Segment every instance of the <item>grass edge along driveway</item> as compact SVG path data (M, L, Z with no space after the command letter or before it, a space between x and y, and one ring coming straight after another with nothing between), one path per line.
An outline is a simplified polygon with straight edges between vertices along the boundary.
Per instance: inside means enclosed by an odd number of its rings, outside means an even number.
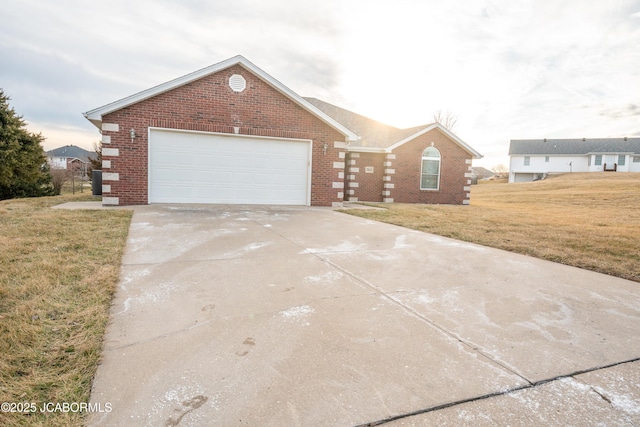
M531 256L640 282L640 173L576 173L550 177L542 181L512 184L491 182L472 186L470 206L365 203L383 209L375 210L350 209L342 211L350 214L430 233Z
M131 210L66 210L50 209L55 205L69 201L94 200L91 196L77 195L0 201L0 402L12 404L0 413L0 426L29 425L57 426L82 425L87 412L57 410L41 412L42 405L88 403L93 378L99 361L112 298L119 279L121 261L132 214Z
M41 405L49 403L87 403L101 353L102 342L111 302L117 283L132 212L125 210L78 211L54 210L51 206L73 200L93 200L90 196L77 195L0 201L0 402L11 402L24 413L0 412L0 426L78 426L83 424L86 412L38 412ZM380 204L381 210L349 210L348 213L428 232L602 272L640 282L640 174L570 174L533 183L517 184L485 184L472 187L471 206ZM32 403L39 409L34 412L24 405Z

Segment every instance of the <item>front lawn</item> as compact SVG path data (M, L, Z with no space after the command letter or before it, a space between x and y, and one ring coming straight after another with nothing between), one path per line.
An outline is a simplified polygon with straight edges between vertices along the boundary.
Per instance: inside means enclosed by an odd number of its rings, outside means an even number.
M88 402L92 380L101 354L102 342L112 298L119 277L120 265L132 212L128 210L57 210L50 207L67 201L96 200L88 192L74 195L0 201L0 402L14 403L13 409L22 409L23 413L0 411L0 426L26 425L59 426L82 425L85 414L76 412L34 412L24 403L35 404L38 408L47 403L74 403Z
M543 181L516 184L496 183L485 183L471 187L471 206L392 204L374 204L383 210L346 210L351 214L457 239L528 255L640 282L640 173L577 173L551 177Z

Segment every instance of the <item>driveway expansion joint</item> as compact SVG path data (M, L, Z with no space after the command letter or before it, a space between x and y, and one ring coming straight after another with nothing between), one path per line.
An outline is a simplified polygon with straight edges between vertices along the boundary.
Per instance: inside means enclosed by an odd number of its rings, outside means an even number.
M455 340L479 355L525 381L527 383L531 385L533 383L514 368L508 366L504 363L499 361L483 352L478 346L466 341L454 333L448 330L434 321L419 313L414 309L401 302L374 284L363 278L325 258L318 257L324 262L332 266L357 281L372 289L379 294L396 305L400 306L403 310L427 324L438 331Z
M95 415L95 425L155 425L178 424L203 425L212 420L221 425L238 424L238 419L264 425L360 425L447 420L450 425L485 420L488 411L494 423L549 424L636 422L640 399L637 322L640 317L637 283L488 248L471 251L466 243L321 210L297 209L285 214L273 209L234 208L225 213L217 205L186 214L168 212L167 207L146 206L136 210L127 242L120 282L113 301L103 354L92 386L91 403L112 402L113 412ZM629 364L593 373L603 364L632 358Z
M449 408L463 404L480 401L500 396L507 395L520 391L534 388L543 385L568 378L578 381L575 376L598 371L614 367L621 365L640 361L640 356L632 359L578 371L570 374L566 374L516 387L502 391L490 393L466 399L449 402L424 409L394 416L380 420L357 425L354 427L370 427L377 426L402 419L411 417ZM593 391L612 406L611 400L603 394L591 386L589 390Z

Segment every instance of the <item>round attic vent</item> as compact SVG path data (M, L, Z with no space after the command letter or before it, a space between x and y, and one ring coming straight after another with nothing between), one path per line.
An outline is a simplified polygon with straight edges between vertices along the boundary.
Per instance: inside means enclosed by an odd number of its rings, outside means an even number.
M244 77L240 75L236 74L235 74L230 77L229 81L229 85L231 89L235 92L241 92L245 90L246 88L246 81Z

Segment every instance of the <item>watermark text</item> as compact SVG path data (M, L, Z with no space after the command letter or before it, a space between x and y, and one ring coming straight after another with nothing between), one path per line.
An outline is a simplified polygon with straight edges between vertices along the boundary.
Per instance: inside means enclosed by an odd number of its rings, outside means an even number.
M9 413L37 413L35 412L48 413L110 413L112 410L112 405L110 402L102 403L76 402L46 402L42 403L28 402L2 402L0 405L0 412Z

